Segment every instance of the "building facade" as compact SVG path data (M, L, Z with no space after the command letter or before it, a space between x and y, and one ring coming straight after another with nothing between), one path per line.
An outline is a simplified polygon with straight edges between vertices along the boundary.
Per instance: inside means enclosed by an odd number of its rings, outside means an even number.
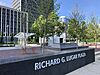
M2 6L0 6L0 34L2 34L4 36L10 36L12 33L14 35L20 32L28 32L28 14L25 12L18 11L14 9L8 7Z
M13 0L12 3L12 8L16 9L21 11L21 0Z
M36 19L40 16L38 15L44 15L46 18L47 16L54 8L54 0L12 0L12 7L17 10L28 12L28 17L29 15L28 19L29 23L28 22L29 26L29 32L30 30L30 29L32 25L32 24L35 20Z

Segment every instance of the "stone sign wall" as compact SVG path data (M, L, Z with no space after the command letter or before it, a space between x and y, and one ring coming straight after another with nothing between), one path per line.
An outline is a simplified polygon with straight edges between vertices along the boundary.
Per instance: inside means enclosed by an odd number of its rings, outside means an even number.
M89 49L89 48L86 50L79 51L68 53L59 54L57 55L47 56L39 58L31 59L23 61L11 63L5 64L1 64L0 67L0 75L64 75L83 66L84 66L95 61L94 49Z

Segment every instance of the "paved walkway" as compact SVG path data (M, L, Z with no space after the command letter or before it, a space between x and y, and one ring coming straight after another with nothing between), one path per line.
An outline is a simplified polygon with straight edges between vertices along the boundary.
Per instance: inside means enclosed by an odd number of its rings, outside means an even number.
M83 67L72 72L68 74L65 75L100 75L100 55L96 55L96 61L95 62Z
M68 74L65 75L100 75L100 55L99 51L100 53L100 48L97 49L99 50L95 50L99 53L96 55L96 61L95 62L83 67L72 72ZM0 59L3 59L9 57L7 58L15 56L19 57L23 55L22 52L23 54L23 50L12 50L14 51L10 50L3 50L5 51L0 51ZM33 54L32 52L34 51L30 50L28 50L28 53L32 53ZM35 52L36 50L34 52L35 53L36 53L38 52ZM37 49L38 48L34 48L36 49ZM40 51L39 50L39 52L40 52Z

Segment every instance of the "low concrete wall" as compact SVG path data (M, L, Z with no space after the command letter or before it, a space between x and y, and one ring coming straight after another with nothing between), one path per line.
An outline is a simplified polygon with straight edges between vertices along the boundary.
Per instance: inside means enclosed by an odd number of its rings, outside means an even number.
M57 48L66 48L77 47L78 46L77 43L54 43L48 47Z
M64 75L83 66L84 66L95 61L94 49L86 48L88 49L83 50L75 51L68 53L67 51L65 52L61 52L59 55L59 53L54 55L46 56L45 55L42 57L33 57L33 59L29 59L21 61L11 62L12 63L1 64L0 67L0 75Z

